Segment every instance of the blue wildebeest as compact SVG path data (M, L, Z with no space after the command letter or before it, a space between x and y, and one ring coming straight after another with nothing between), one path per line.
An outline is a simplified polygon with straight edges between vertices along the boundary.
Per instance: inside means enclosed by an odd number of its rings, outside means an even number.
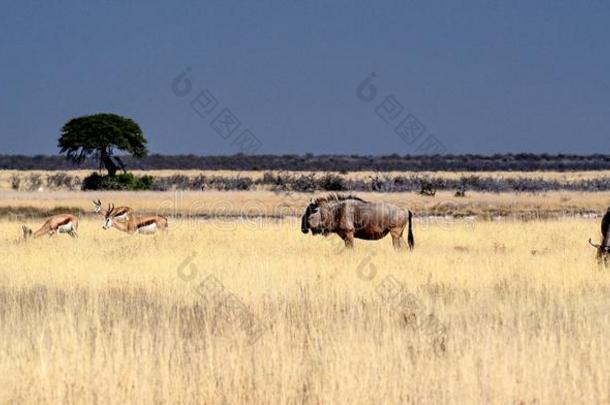
M311 231L314 236L320 234L327 236L334 232L342 238L347 248L352 248L354 238L369 240L378 240L390 233L394 248L399 249L404 247L405 243L402 238L404 230L408 225L407 244L411 250L414 246L414 238L412 228L412 213L393 204L382 202L368 202L358 197L347 195L331 194L327 196L312 199L302 218L301 229L304 234Z

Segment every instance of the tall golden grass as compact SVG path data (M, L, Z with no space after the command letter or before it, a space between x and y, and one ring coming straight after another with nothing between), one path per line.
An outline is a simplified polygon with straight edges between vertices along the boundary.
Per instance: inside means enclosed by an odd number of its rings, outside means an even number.
M609 347L610 271L598 269L587 237L599 237L598 221L568 218L550 221L415 222L416 250L394 252L389 239L376 242L356 241L354 251L342 252L336 237L314 237L300 233L297 219L246 221L188 221L171 219L169 232L151 237L126 235L115 230L102 231L100 219L82 219L78 241L64 236L21 242L19 221L0 221L0 403L239 403L302 404L457 403L539 404L610 402ZM226 310L229 297L265 329L258 339L251 339L235 312ZM381 291L389 276L403 285L400 295L411 301L386 301ZM433 334L423 325L431 315L439 323ZM223 291L210 296L212 279Z

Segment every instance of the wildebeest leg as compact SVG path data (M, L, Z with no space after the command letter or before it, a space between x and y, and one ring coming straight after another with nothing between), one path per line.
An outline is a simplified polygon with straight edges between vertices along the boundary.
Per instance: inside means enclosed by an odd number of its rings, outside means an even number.
M394 235L390 235L392 236L392 240L393 246L395 250L401 250L404 245L404 243L400 237L395 237Z
M405 243L403 239L402 238L403 228L395 228L390 231L390 232L392 239L393 246L395 250L400 250L404 248L405 247Z
M340 235L344 241L345 243L345 247L349 249L353 248L353 245L354 233L352 230L351 232L347 232L341 235Z

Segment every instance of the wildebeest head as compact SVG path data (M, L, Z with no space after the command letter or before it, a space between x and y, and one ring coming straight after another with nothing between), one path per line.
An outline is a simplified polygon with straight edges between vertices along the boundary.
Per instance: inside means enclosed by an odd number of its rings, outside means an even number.
M337 229L337 213L341 210L341 206L348 202L363 202L365 201L351 195L345 196L332 194L327 196L314 199L311 200L302 218L301 225L301 229L303 233L308 233L309 229L315 235L321 234L325 236L329 235Z
M320 227L321 219L320 206L313 199L308 206L302 218L301 225L301 231L304 233L308 233L311 228L311 230L313 235L321 233L321 225Z

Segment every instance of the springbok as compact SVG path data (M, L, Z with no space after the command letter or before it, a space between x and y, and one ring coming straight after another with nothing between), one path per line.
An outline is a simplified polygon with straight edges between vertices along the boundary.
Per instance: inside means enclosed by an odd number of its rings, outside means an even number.
M78 232L77 234L79 220L76 216L69 214L59 214L61 215L56 215L50 218L43 224L41 228L34 232L31 229L24 225L22 227L24 239L27 239L31 237L38 238L46 234L50 237L57 233L66 233L74 238L78 237Z
M127 220L130 215L135 211L131 208L126 206L115 207L114 212L115 213L114 218L118 221L122 221ZM107 214L103 211L101 200L98 199L97 201L94 200L92 201L95 206L94 213L104 216Z
M127 217L127 221L120 222L115 220L116 218L114 205L109 205L109 209L106 211L105 220L103 227L106 230L112 227L114 227L119 230L131 234L154 234L158 230L166 230L168 226L168 222L166 218L158 215L142 216L138 216L130 215Z

